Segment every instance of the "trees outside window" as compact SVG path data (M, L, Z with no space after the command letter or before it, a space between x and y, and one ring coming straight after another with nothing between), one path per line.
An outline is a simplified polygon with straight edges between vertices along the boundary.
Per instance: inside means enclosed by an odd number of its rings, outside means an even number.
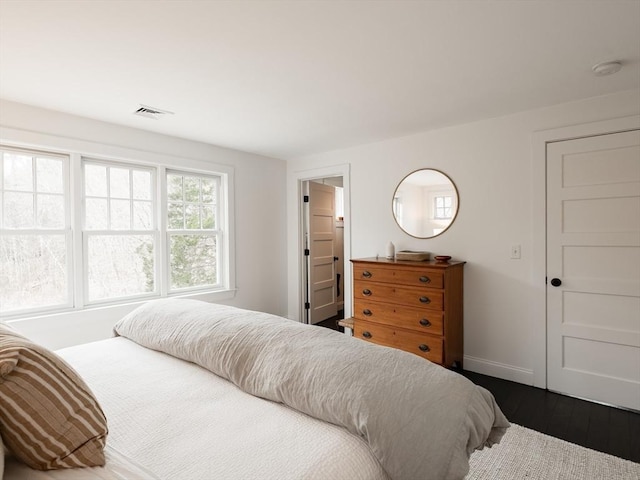
M0 312L35 311L45 308L57 308L70 305L72 283L69 275L71 264L70 248L71 242L68 208L68 157L24 150L14 150L2 148L0 154Z
M186 288L214 286L219 284L218 273L218 246L221 233L218 229L218 211L217 200L220 187L219 178L202 175L198 175L169 171L167 175L167 236L169 248L169 280L170 292Z
M155 255L158 232L156 227L154 198L155 170L114 164L83 161L85 210L83 236L83 250L86 268L86 296L89 303L102 300L156 293L156 268Z

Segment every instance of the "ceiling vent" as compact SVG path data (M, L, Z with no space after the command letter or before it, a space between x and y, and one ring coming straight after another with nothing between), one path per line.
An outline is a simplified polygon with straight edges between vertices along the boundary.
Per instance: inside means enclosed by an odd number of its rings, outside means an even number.
M156 119L157 120L161 118L166 115L173 115L174 112L163 110L145 105L140 104L140 108L139 108L133 113L136 115L148 118Z

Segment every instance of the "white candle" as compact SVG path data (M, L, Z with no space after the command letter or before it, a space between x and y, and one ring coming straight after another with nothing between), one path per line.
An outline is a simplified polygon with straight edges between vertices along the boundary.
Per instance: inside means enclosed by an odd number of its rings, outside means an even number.
M387 255L386 255L388 259L394 259L395 257L395 247L393 243L391 242L389 242L387 246Z

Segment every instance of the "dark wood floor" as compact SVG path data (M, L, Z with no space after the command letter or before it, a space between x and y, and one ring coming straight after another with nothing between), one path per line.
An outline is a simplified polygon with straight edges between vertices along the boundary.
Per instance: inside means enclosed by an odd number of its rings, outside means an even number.
M338 325L336 321L344 319L344 310L339 310L336 316L330 318L316 324L318 326L319 326L339 331L344 333L344 328Z
M566 441L629 460L640 463L640 414L558 394L542 389L467 371L457 371L475 383L489 390L506 416L511 422ZM339 313L338 317L325 320L317 325L336 330L343 331L336 323L338 318L343 318Z
M510 421L524 427L592 449L640 463L640 414L558 394L542 389L462 370L461 373L475 383L491 391L500 407Z

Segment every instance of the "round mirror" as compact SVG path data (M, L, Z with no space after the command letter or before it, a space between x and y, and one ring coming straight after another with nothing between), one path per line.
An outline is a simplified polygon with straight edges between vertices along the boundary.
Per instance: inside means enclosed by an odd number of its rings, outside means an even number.
M435 169L422 169L413 172L406 176L399 184L394 193L392 204L393 215L400 228L408 234L417 238L431 238L442 234L453 222L458 212L458 194L455 185L447 175Z

